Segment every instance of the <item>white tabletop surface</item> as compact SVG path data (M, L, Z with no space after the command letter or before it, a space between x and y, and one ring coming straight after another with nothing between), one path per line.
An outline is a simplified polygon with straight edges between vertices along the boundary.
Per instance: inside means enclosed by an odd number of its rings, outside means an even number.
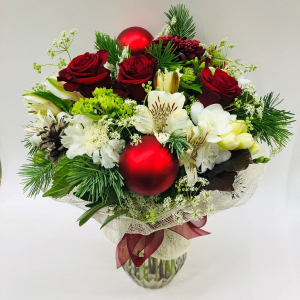
M276 299L295 300L300 298L300 162L299 155L300 143L299 122L295 123L293 130L295 135L288 147L268 164L264 177L254 196L246 205L210 216L205 228L211 235L195 239L189 250L186 263L170 285L160 290L146 290L139 287L120 269L115 268L115 245L110 242L99 229L99 224L92 220L80 228L76 222L81 212L77 208L45 198L27 199L23 193L17 173L19 166L26 162L26 152L20 143L23 137L21 125L28 123L29 118L22 104L22 88L29 88L42 80L53 69L47 69L41 75L32 70L32 63L50 63L45 51L64 29L78 28L78 33L71 51L74 56L93 50L94 31L99 30L115 36L126 27L137 25L146 28L155 35L164 25L164 13L174 1L135 1L97 0L34 1L0 0L0 7L0 84L1 88L0 105L0 156L3 167L3 178L0 190L0 300L45 300L62 299L66 300L123 299L178 299L191 300L198 299L247 300ZM259 67L255 73L248 76L261 95L273 90L285 99L285 104L281 107L294 112L299 119L300 112L299 84L300 48L300 24L298 15L300 6L298 1L223 1L196 1L183 1L190 9L196 20L197 37L202 43L216 42L225 37L229 37L229 42L238 44L238 48L232 53L232 57L241 58L247 64L253 63Z

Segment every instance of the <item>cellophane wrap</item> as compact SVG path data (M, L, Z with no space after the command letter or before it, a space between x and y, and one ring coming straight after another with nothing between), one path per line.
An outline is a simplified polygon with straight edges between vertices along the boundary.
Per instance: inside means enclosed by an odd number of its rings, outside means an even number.
M160 246L152 256L160 259L167 260L174 259L185 253L191 245L191 240L186 239L180 235L167 229L171 227L182 224L177 222L173 216L179 209L175 208L157 217L157 221L154 225L150 222L144 222L124 216L119 217L111 221L102 229L107 238L117 245L120 241L125 233L148 235L153 232L164 229L164 240ZM214 212L220 212L227 209L245 204L251 197L254 193L264 173L265 164L250 164L246 170L238 172L234 184L234 192L211 191L210 202L214 207ZM60 202L68 203L84 210L89 210L86 206L87 202L76 197L73 190L70 194L59 199L54 199ZM113 214L108 207L96 212L92 217L102 225L107 217ZM185 209L183 216L183 223L194 220L192 207L191 209ZM269 157L268 147L264 144L256 157L262 156Z

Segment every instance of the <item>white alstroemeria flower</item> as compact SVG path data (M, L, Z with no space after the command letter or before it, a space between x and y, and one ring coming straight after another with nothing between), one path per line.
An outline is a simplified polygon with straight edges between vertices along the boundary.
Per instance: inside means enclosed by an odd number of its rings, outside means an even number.
M47 116L42 115L40 111L36 114L36 119L34 123L30 126L25 127L24 130L25 131L29 133L32 133L32 136L28 139L30 143L36 146L41 142L41 136L37 136L37 133L43 130L44 127L49 127L52 122L52 121L56 120L56 119L52 113L51 110L48 109L46 115Z
M65 129L65 135L61 139L62 144L68 149L66 156L70 159L85 154L93 158L93 162L96 164L100 164L106 168L113 168L119 161L120 154L125 145L125 140L109 139L108 134L108 128L99 122L95 122L86 116L82 115L76 115L70 122L73 124Z
M84 98L83 97L80 93L76 91L70 92L65 90L64 87L64 83L66 83L62 81L60 82L57 81L58 72L54 72L53 74L46 78L43 84L45 85L46 89L56 96L62 99L69 99L74 101L78 101L80 98Z
M181 136L186 136L192 124L189 118L185 109L183 109L185 98L182 93L177 93L171 94L167 92L163 91L151 91L148 96L148 107L141 105L137 106L138 111L137 116L138 122L135 122L135 128L139 131L145 134L166 133L170 134L176 132L176 135Z
M196 182L198 177L197 172L198 171L202 173L209 169L212 170L215 165L223 162L227 160L231 157L231 153L227 150L223 150L215 143L208 142L207 138L209 135L209 131L210 129L209 124L204 124L203 128L200 125L192 127L187 137L187 141L192 145L192 148L186 151L181 159L180 164L185 166L185 170L187 174L188 180L188 185L194 185Z
M156 133L154 134L158 141L162 144L167 141L170 137L170 134L168 133Z
M43 115L46 115L48 110L52 110L50 111L55 115L56 115L62 111L59 107L52 102L46 99L39 95L34 94L32 91L24 90L26 92L23 95L24 98L23 101L24 106L28 109L28 114L35 114L39 112Z
M187 137L187 141L192 145L192 148L185 152L181 162L185 167L188 178L188 184L194 185L197 179L197 172L204 173L207 169L212 170L214 166L227 160L231 157L231 153L227 150L223 150L216 144L222 140L219 136L227 133L232 130L231 121L236 120L236 116L229 113L223 109L221 105L215 104L209 106L205 108L200 102L195 102L191 108L191 118L196 126L191 129Z
M47 112L46 116L41 114L40 110L36 115L36 119L34 123L33 122L31 126L24 127L24 131L31 132L36 132L40 131L46 126L48 127L53 120L57 120L56 119L52 113L51 110L47 110Z

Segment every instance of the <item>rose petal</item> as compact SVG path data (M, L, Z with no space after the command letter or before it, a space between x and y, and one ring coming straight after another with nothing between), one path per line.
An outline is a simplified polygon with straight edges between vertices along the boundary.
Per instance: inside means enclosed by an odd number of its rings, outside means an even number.
M74 83L66 82L64 85L64 89L67 91L73 91L79 88L80 85L76 83Z

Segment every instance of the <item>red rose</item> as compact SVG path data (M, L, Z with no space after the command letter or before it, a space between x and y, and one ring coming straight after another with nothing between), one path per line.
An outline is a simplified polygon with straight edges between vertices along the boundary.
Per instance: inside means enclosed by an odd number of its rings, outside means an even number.
M109 88L111 86L111 82L110 71L104 67L109 54L107 50L101 50L96 53L87 53L78 56L71 61L67 67L59 72L58 81L65 81L64 88L65 90L70 91L78 90L84 97L92 97L92 92L98 87L105 87Z
M211 70L206 66L199 75L202 81L203 85L203 93L198 95L197 98L205 107L217 103L221 105L224 108L228 107L229 105L233 103L235 98L242 93L241 89L238 85L238 83L236 79L220 69L216 69L214 75L212 75Z
M146 85L148 81L152 81L155 73L156 73L156 60L149 54L138 54L140 55L130 57L120 64L119 63L119 68L120 68L117 80L113 87L114 92L118 94L121 97L130 97L136 101L140 101L144 100L146 96L146 92L142 86L143 82Z

